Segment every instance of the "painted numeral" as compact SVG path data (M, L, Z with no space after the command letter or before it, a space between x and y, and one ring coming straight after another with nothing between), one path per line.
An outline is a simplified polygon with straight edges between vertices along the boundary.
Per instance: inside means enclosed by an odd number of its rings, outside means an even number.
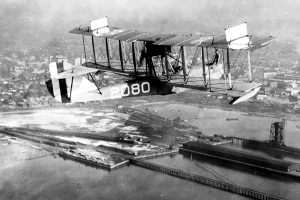
M131 85L131 91L132 95L136 95L140 94L140 85L137 83L135 83Z
M150 92L150 83L148 82L142 82L141 84L137 83L132 84L129 88L129 85L124 85L117 87L118 86L112 87L110 89L110 95L112 99L113 99L130 96L131 95L135 96L141 94L145 94Z
M122 96L122 94L120 94L120 88L118 87L114 87L110 88L111 95L110 93L110 95L112 99L121 98Z
M130 89L128 85L123 85L121 88L122 93L122 97L126 97L130 95Z
M143 82L141 85L142 93L149 93L150 91L150 86L149 82Z

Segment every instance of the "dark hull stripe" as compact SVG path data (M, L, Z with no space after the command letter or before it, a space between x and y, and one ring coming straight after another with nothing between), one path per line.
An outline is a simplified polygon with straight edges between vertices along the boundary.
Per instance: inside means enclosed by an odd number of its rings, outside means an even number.
M61 94L62 103L66 103L70 102L70 98L69 100L68 95L67 86L66 79L59 79L60 94Z
M54 97L54 94L52 81L51 79L45 82L46 84L46 86L50 94Z

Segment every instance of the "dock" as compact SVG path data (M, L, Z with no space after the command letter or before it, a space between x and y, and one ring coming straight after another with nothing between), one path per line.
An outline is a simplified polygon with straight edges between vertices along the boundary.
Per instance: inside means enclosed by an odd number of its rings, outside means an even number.
M139 160L141 159L142 160L157 158L167 156L178 154L179 150L180 149L176 149L168 151L167 151L155 153L146 155L135 156L134 159Z
M131 164L148 169L160 172L172 176L191 181L211 187L254 199L265 200L273 199L272 200L282 199L281 197L277 197L257 191L246 188L240 187L222 177L214 172L219 178L219 180L209 178L186 172L145 161L146 160L166 156L174 155L181 151L188 151L191 153L198 153L199 149L192 148L188 148L186 144L191 144L196 142L189 142L184 144L182 148L178 149L170 149L162 151L161 150L156 152L137 156L132 155L119 151L116 152L122 155L122 159L112 162L107 162L104 160L98 159L95 157L83 155L70 150L66 150L66 148L60 148L60 142L62 141L55 140L51 137L38 137L34 134L24 133L21 131L15 131L8 129L0 131L5 134L39 143L55 146L59 150L57 154L63 158L75 161L91 167L100 168L110 171L115 170L128 165ZM206 154L210 154L216 157L217 155L223 156L224 147L221 146L217 145L209 145L206 149L214 150L217 153L211 153L214 151L206 152ZM278 164L277 162L276 168L285 171L295 170L298 166L291 163L284 163ZM112 151L116 151L116 149L103 147L98 147ZM206 167L199 162L197 165L201 165L201 167ZM235 150L235 152L227 155L231 156L232 154L236 154ZM258 159L259 163L264 161ZM275 163L271 162L269 164L273 165ZM242 157L245 155L237 154ZM220 147L219 151L215 150ZM68 146L72 144L64 144ZM228 158L228 156L224 156L224 158Z
M300 158L300 148L293 147L282 145L275 145L271 143L268 141L260 141L251 139L247 139L236 137L226 137L227 140L231 140L234 144L242 145L244 147L252 149L267 150L269 150L283 153L293 155L299 158Z
M117 163L113 165L106 163L100 162L94 159L90 159L82 157L78 155L73 154L65 152L66 151L59 151L58 154L60 156L67 159L73 160L80 163L90 166L98 168L106 169L106 170L110 171L118 169L129 164L129 160L125 160L121 162Z
M160 165L151 163L140 159L139 160L135 159L131 159L129 164L131 164L148 169L156 171L172 176L191 181L205 185L211 187L225 191L237 194L242 196L260 200L277 200L282 199L284 198L274 196L264 193L250 189L238 186L230 183L212 179L194 174L175 169L174 169Z
M261 156L256 154L250 153L244 151L236 150L220 146L208 144L200 142L188 142L182 145L184 146L179 151L195 154L202 155L210 157L217 159L228 161L233 163L245 165L262 169L267 170L271 170L275 171L284 172L296 171L300 169L300 164L293 162L284 160L268 158L269 157Z

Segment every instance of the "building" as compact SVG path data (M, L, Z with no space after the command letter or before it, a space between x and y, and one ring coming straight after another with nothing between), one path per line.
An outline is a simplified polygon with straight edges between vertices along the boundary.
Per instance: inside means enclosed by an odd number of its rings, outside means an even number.
M265 80L266 79L270 79L275 77L279 74L276 72L265 72L264 75Z
M56 56L57 62L68 62L68 60L66 56Z
M50 62L68 62L68 60L66 56L60 55L56 55L58 56L50 56L50 60L49 58Z
M79 66L83 63L81 63L81 58L79 56L77 59L76 57L74 64L75 62L75 66Z

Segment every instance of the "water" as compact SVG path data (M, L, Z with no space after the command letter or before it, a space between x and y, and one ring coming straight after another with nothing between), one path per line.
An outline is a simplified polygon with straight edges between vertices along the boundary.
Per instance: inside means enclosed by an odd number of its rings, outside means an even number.
M184 180L134 166L125 167L116 171L110 172L100 169L91 168L78 163L60 158L47 157L36 159L26 160L47 153L35 150L25 145L14 144L3 146L0 142L0 199L6 200L33 199L59 199L64 200L75 199L197 199L247 199L240 196ZM185 120L190 124L196 126L206 135L221 134L227 136L235 136L254 139L268 140L271 123L281 120L275 117L251 116L241 112L227 111L215 109L200 108L195 106L169 104L163 107L153 108L157 109L161 116L169 118L180 116L180 119ZM227 166L218 160L214 162L202 160L204 164L231 181L240 186L283 197L287 199L297 199L300 195L300 183L287 178L264 173L256 174L256 171L234 166ZM211 178L217 178L204 169L197 166L194 161L179 155L168 157L150 160L153 162ZM300 147L300 130L295 126L300 124L298 121L287 120L285 143L290 146ZM238 118L238 121L226 121L226 118Z
M269 194L285 198L286 199L299 199L300 193L300 182L294 179L285 177L281 175L275 175L270 173L262 172L251 170L246 167L241 167L229 164L225 164L221 161L213 161L203 158L184 157L184 156L180 154L172 157L167 157L154 159L150 160L151 162L181 170L196 174L210 178L217 179L212 173L210 173L205 169L196 165L195 162L199 162L211 169L218 174L227 179L231 182L237 185Z
M27 158L33 158L46 153L38 151L24 145L12 144L13 145L1 146L0 162L4 164L0 166L0 194L1 200L38 199L56 199L60 200L77 199L182 199L247 199L247 198L212 188L196 183L163 174L153 171L131 165L111 172L86 166L82 164L60 158L54 158L50 156L38 159L24 160ZM201 162L225 178L237 185L293 200L300 196L300 183L293 180L284 178L279 176L265 175L256 175L252 170L244 170L238 167L222 166L221 162L216 164L202 159ZM179 154L175 156L160 158L149 160L151 162L182 170L210 178L217 179L214 175L195 164L195 158L185 157Z
M282 120L280 118L265 116L249 115L243 112L231 111L209 108L204 108L196 106L191 105L173 104L169 104L163 107L154 107L151 109L155 110L162 116L170 119L174 119L179 116L181 120L185 120L189 124L198 127L200 131L207 135L211 135L211 136L215 134L227 136L235 136L248 139L269 140L270 128L272 123ZM285 139L285 144L288 146L296 147L300 148L300 129L295 126L300 126L300 120L286 120ZM227 121L226 118L238 118L238 120Z
M72 200L81 199L125 199L194 199L198 198L205 199L247 199L240 196L191 182L138 167L130 166L111 172L86 166L78 163L60 158L47 157L31 160L20 161L18 156L21 151L26 151L26 155L19 155L22 157L34 156L41 154L27 147L12 144L7 146L0 146L1 152L1 159L5 164L0 167L0 196L1 200L40 199ZM4 152L11 152L12 157L8 154L4 154Z
M226 136L235 136L249 139L268 140L269 138L271 124L282 119L274 117L268 117L249 115L247 113L200 107L191 105L175 104L168 104L163 106L154 104L152 105L147 104L145 107L152 111L156 111L155 114L172 120L178 117L182 120L186 120L187 124L195 126L202 132L207 135L220 134ZM75 129L84 132L103 132L112 130L116 128L123 128L123 125L130 116L126 114L118 113L111 110L97 110L97 112L92 112L88 109L71 108L67 109L37 110L33 111L0 113L0 121L1 125L11 127L25 127L29 126L54 130L71 131ZM285 144L289 146L300 148L300 129L295 126L300 126L300 120L286 120L285 140ZM226 121L226 118L238 118L238 120Z

